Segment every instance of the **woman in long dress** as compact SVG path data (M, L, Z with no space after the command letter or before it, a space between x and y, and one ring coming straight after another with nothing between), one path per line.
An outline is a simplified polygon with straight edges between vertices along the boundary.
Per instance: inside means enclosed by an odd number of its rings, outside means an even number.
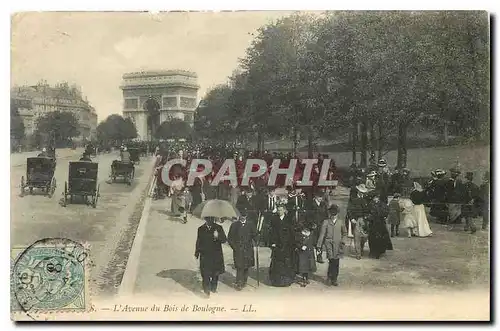
M432 236L432 232L429 225L426 214L424 203L426 199L426 195L422 187L418 182L414 182L414 188L410 195L413 205L413 210L416 223L416 226L414 230L414 234L419 237L425 237Z
M269 270L269 278L272 286L281 287L285 287L289 286L294 282L295 276L294 249L294 230L292 220L285 211L285 204L280 204L277 209L277 214L273 216L271 223L270 236L270 246L272 250L270 267Z
M379 196L374 196L369 210L369 222L368 240L370 252L368 256L377 259L388 250L392 250L393 248L389 233L385 221L389 213L389 209L386 203L381 202Z
M180 217L184 212L185 207L184 190L184 184L182 179L183 178L179 176L172 182L171 189L172 196L171 199L171 210L172 214L176 217Z

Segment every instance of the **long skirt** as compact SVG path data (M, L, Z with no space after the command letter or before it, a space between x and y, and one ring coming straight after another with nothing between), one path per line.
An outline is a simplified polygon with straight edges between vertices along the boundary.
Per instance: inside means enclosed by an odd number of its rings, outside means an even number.
M181 192L177 192L175 190L171 198L171 211L173 215L181 215L183 212L184 214L185 202L184 196Z
M393 246L390 237L389 233L386 226L385 221L381 220L373 224L373 226L369 229L368 240L369 247L370 251L370 256L377 258L388 250L393 250Z
M424 205L415 205L414 208L414 214L416 221L417 225L415 229L416 235L419 237L427 237L433 234L432 233L432 232L429 225L426 214Z
M284 287L289 286L294 282L295 276L295 272L293 255L293 251L289 248L279 249L281 248L274 248L271 257L271 262L269 270L269 278L272 286L280 287Z
M449 223L458 223L460 222L461 210L461 205L459 204L448 204L447 207L448 205L449 220L448 218Z

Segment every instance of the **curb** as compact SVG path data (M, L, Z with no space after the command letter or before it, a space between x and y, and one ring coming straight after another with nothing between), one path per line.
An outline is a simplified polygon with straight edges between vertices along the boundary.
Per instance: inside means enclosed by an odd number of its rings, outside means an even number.
M133 293L137 277L139 263L143 240L146 232L152 201L151 195L150 194L155 184L154 167L153 163L153 171L146 189L147 194L145 200L144 206L142 211L141 216L132 245L122 279L118 292L118 296L125 296Z

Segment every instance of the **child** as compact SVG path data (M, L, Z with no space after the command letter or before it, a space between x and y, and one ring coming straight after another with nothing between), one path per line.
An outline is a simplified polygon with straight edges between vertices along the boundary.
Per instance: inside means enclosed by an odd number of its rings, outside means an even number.
M309 274L313 273L317 270L315 258L314 253L314 239L310 228L302 224L299 228L299 232L297 234L297 239L296 241L297 245L296 249L297 255L297 271L301 278L299 281L300 286L303 287L307 286L309 283Z
M411 200L407 198L402 198L398 200L402 211L401 216L401 223L400 227L404 229L407 229L407 234L408 238L410 238L415 235L414 234L414 230L416 226L416 220L414 214L414 206Z
M401 208L399 202L400 195L399 193L395 193L393 199L390 201L389 206L388 224L390 224L390 229L391 237L398 236L399 236L399 226L401 222Z

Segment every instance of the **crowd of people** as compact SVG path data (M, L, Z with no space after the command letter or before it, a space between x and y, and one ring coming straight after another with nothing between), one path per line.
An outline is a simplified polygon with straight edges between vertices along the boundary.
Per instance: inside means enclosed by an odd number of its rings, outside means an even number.
M309 282L309 276L317 271L317 263L328 263L327 284L338 286L339 260L343 254L348 236L353 238L356 259L362 259L366 242L369 247L369 257L378 259L388 250L393 250L392 238L403 234L407 237L429 237L433 234L428 221L426 206L430 208L429 215L439 223L447 224L449 229L464 222L464 230L475 233L477 229L474 219L481 215L483 219L482 228L487 230L489 221L489 174L485 174L483 182L479 188L473 181L473 173L467 171L465 183L459 179L461 172L457 167L450 169L450 177L446 177L446 171L437 169L431 173L431 179L423 183L411 179L410 170L406 168L391 172L383 158L366 170L352 167L348 179L339 184L350 187L349 199L346 210L342 211L335 202L337 186L320 187L313 177L313 185L309 187L296 186L299 173L291 182L278 181L274 186L266 186L266 174L253 180L247 186L233 185L225 181L216 186L209 185L217 168L227 158L234 158L238 167L247 158L263 158L270 167L275 158L281 159L285 167L291 158L290 154L249 151L230 146L179 143L157 148L156 176L161 178L162 166L171 158L183 158L187 160L186 169L180 166L172 168L170 174L173 184L168 188L158 177L155 194L158 199L168 195L172 198L171 210L174 216L180 216L187 223L187 214L205 200L216 199L228 200L242 215L231 224L227 237L216 218L208 217L198 231L194 257L199 258L204 290L207 295L216 291L218 276L225 271L221 245L226 242L233 248L234 264L237 272L235 288L240 290L246 285L249 271L255 264L254 245L270 247L272 251L269 269L269 281L272 286L290 286L294 281L305 287ZM196 178L192 186L186 186L186 172L193 158L205 158L211 160L215 170L210 174ZM338 179L335 163L331 161L328 176L332 179ZM321 161L329 157L320 155L318 165L321 170Z

